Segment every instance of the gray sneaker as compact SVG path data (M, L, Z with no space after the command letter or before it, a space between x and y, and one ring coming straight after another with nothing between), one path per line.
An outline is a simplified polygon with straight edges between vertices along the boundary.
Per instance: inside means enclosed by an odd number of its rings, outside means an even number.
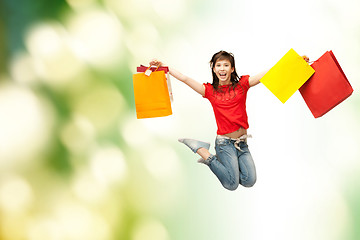
M203 147L204 148L208 150L209 150L210 144L211 143L205 142L204 142L192 139L191 139L182 138L177 140L182 143L183 143L187 146L195 153L196 153L198 149Z

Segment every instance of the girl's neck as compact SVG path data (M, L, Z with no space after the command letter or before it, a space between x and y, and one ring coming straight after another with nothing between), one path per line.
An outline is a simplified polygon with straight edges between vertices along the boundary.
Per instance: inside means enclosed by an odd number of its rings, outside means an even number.
M219 86L226 86L231 84L231 83L230 79L229 81L223 82L219 82Z

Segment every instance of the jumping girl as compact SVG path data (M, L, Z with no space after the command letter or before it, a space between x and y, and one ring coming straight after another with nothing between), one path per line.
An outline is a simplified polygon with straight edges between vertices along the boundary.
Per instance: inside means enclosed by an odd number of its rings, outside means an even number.
M244 75L239 77L235 68L235 60L233 54L223 51L214 54L210 62L210 66L212 71L213 80L212 84L208 83L202 84L170 67L169 71L172 76L186 84L196 92L209 100L212 105L217 125L217 136L215 142L215 147L216 155L211 154L209 151L210 144L209 143L191 139L179 139L179 142L183 143L195 153L199 154L201 158L198 162L206 164L216 176L224 187L229 190L236 190L239 184L245 187L252 187L256 181L256 172L255 165L247 144L247 138L252 137L246 133L249 127L246 109L246 99L249 88L258 84L267 71L258 74L253 76ZM163 62L156 60L152 60L149 65L157 65L164 66ZM306 61L309 61L307 57L303 56Z

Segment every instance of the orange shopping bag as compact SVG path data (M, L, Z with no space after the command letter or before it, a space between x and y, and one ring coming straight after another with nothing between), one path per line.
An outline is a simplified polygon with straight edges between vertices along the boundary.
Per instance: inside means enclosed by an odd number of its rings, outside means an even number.
M170 101L173 102L173 96L171 84L170 78L169 69L167 66L163 67L159 67L155 66L149 68L143 65L139 65L141 66L137 67L137 72L146 72L147 70L156 71L164 71L165 73L166 78L167 82L168 89L170 98Z
M133 74L133 80L135 103L136 111L138 119L147 118L160 117L167 116L172 114L170 99L165 73L164 71L157 71L158 69L157 67L155 71L151 71L149 66L144 73L139 73Z

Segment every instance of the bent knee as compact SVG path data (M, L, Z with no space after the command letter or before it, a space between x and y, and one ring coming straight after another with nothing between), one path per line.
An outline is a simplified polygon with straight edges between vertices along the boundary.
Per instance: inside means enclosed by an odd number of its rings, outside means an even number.
M256 182L256 178L251 178L251 179L249 178L248 180L241 183L242 186L249 188L254 186Z
M233 191L237 189L239 185L239 183L225 183L227 184L223 184L223 187L227 189L228 190Z

